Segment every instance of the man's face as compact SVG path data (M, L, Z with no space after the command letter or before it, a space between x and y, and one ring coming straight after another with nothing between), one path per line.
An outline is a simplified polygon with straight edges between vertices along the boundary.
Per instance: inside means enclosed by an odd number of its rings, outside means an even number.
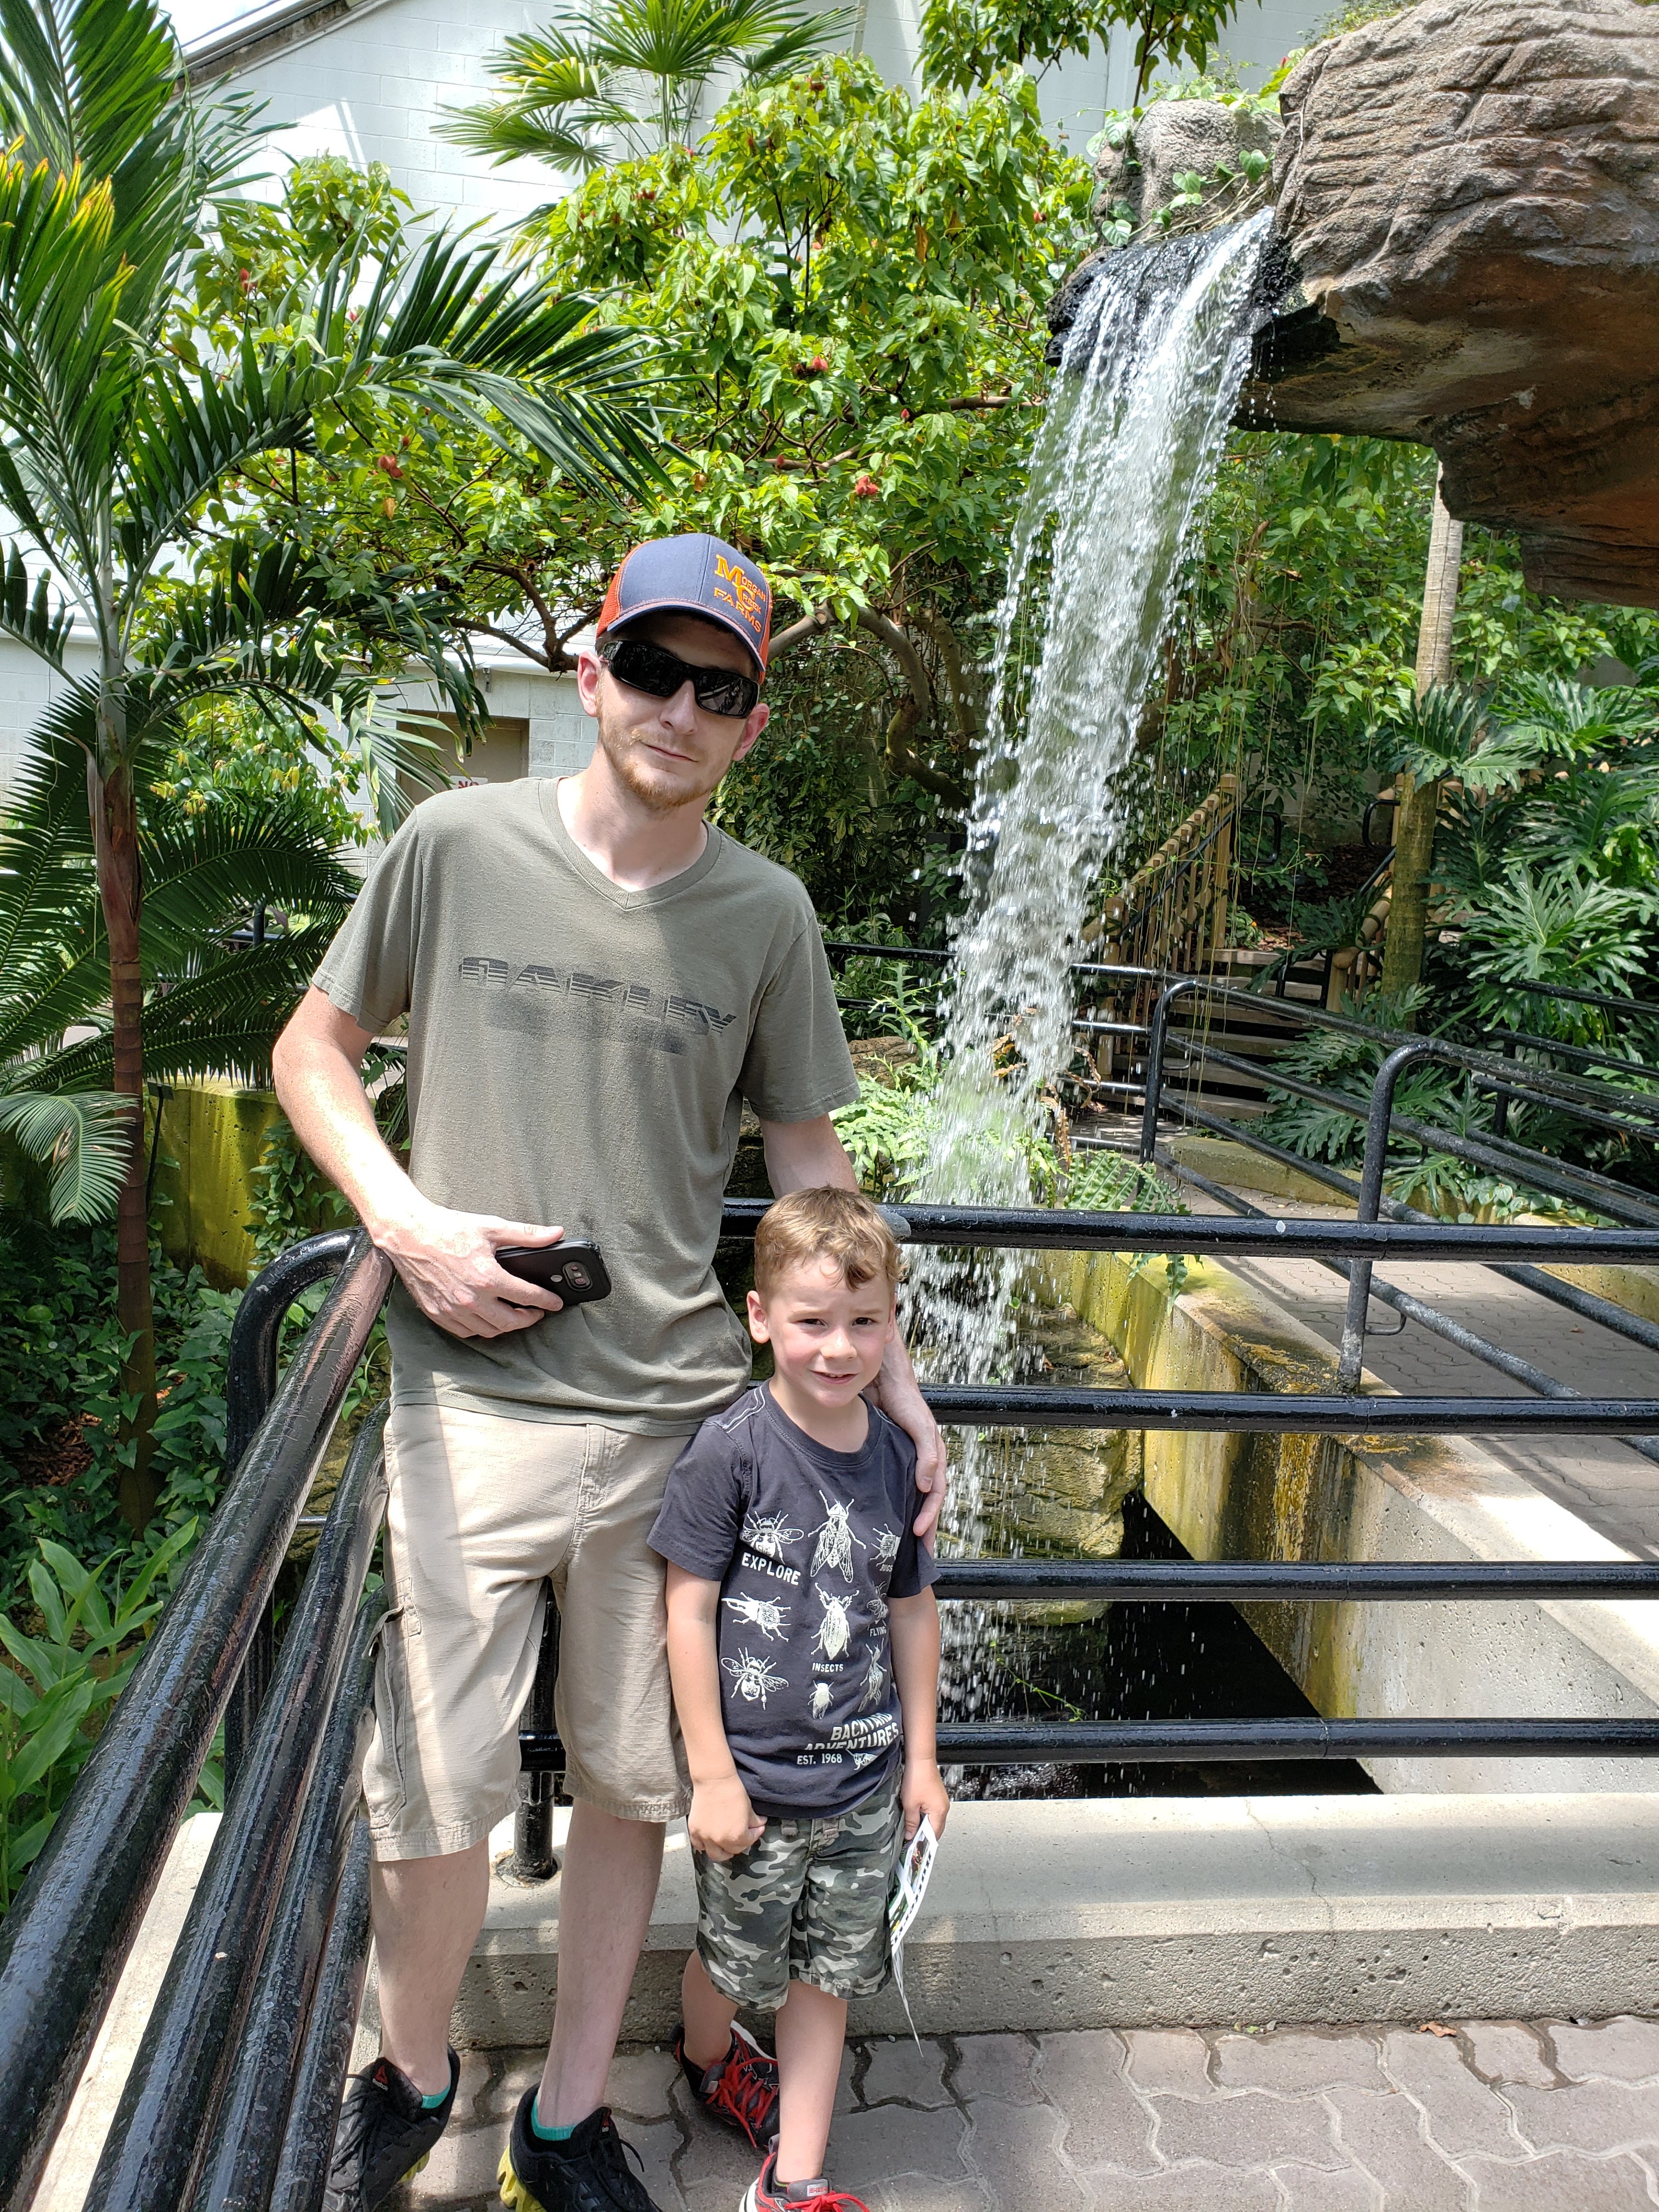
M647 808L665 814L691 805L701 810L732 763L750 752L769 719L769 707L762 701L745 719L717 715L698 706L689 680L672 699L658 699L623 684L596 656L584 653L579 660L578 685L584 708L599 720L599 744L617 778ZM754 675L756 664L740 640L719 626L689 616L672 614L642 618L627 629L692 664Z

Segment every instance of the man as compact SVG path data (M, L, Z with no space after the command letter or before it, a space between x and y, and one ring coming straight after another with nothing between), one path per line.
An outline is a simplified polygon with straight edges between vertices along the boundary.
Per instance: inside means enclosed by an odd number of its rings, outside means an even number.
M635 548L612 583L577 685L599 742L581 775L441 794L419 809L389 846L275 1052L277 1093L301 1140L395 1264L387 1554L394 1595L377 1677L377 1732L366 1768L383 2057L350 2090L337 2135L330 2205L379 2204L443 2131L459 2075L446 2027L487 1902L489 1832L515 1802L518 1719L535 1670L543 1577L552 1577L563 1627L557 1713L574 1808L562 1877L557 2009L546 2069L525 2121L537 2145L532 2191L547 2212L651 2212L601 2098L658 1881L665 1822L688 1802L665 1668L663 1568L646 1540L682 1443L747 1382L749 1345L711 1270L743 1099L758 1115L774 1191L854 1182L829 1115L857 1094L815 917L801 884L704 822L709 798L761 737L771 599L755 565L717 538L684 535ZM568 1231L598 1243L615 1286L607 1300L571 1308L496 1264L498 1246L552 1243ZM412 1139L408 1174L380 1139L358 1071L372 1037L406 1011ZM942 1446L896 1335L881 1372L880 1403L916 1443L927 1534L945 1494Z

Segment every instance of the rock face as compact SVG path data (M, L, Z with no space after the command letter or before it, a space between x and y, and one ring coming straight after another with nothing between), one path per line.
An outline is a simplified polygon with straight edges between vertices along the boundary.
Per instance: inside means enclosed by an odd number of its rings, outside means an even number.
M1295 72L1281 94L1286 127L1274 161L1279 229L1299 271L1307 304L1263 332L1240 420L1422 440L1439 451L1452 514L1519 532L1529 584L1554 593L1659 606L1659 6L1632 0L1423 0L1425 3L1317 47Z
M1172 100L1154 103L1134 125L1133 135L1121 146L1104 148L1095 163L1098 210L1108 215L1115 205L1126 206L1130 220L1138 227L1170 205L1176 194L1176 178L1195 173L1210 179L1221 167L1237 171L1242 155L1249 151L1271 155L1282 134L1282 125L1274 118L1212 100ZM1206 216L1228 213L1231 202L1213 188L1205 195Z

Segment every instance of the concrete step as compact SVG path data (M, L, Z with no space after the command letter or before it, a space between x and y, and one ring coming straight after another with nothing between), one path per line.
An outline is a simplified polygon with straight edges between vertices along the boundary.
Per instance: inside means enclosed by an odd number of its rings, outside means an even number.
M1351 2022L1659 2010L1659 1796L1601 1792L1585 1795L1121 1799L959 1805L952 1811L925 1907L905 1949L905 1986L922 2033L1299 2021ZM496 2048L545 2043L557 1984L558 1878L533 1889L493 1883L486 1922L451 2026L456 2045ZM678 2020L678 1983L696 1917L689 1843L677 1822L623 2033L625 2041L663 2041ZM851 2009L854 2033L904 2033L903 2003L895 1990ZM362 2049L376 2030L371 1999Z

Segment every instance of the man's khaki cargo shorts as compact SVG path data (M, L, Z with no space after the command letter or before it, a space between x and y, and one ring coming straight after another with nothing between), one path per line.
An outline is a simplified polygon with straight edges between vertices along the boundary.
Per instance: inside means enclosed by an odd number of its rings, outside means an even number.
M596 1425L564 1425L415 1402L394 1407L386 1433L389 1494L386 1550L393 1597L376 1673L376 1729L363 1775L374 1857L384 1862L459 1852L484 1839L517 1802L520 1720L533 1680L542 1626L544 1581L550 1577L562 1620L556 1714L570 1795L618 1817L659 1822L685 1811L690 1794L672 1705L665 1651L665 1567L646 1542L684 1437L649 1437Z

